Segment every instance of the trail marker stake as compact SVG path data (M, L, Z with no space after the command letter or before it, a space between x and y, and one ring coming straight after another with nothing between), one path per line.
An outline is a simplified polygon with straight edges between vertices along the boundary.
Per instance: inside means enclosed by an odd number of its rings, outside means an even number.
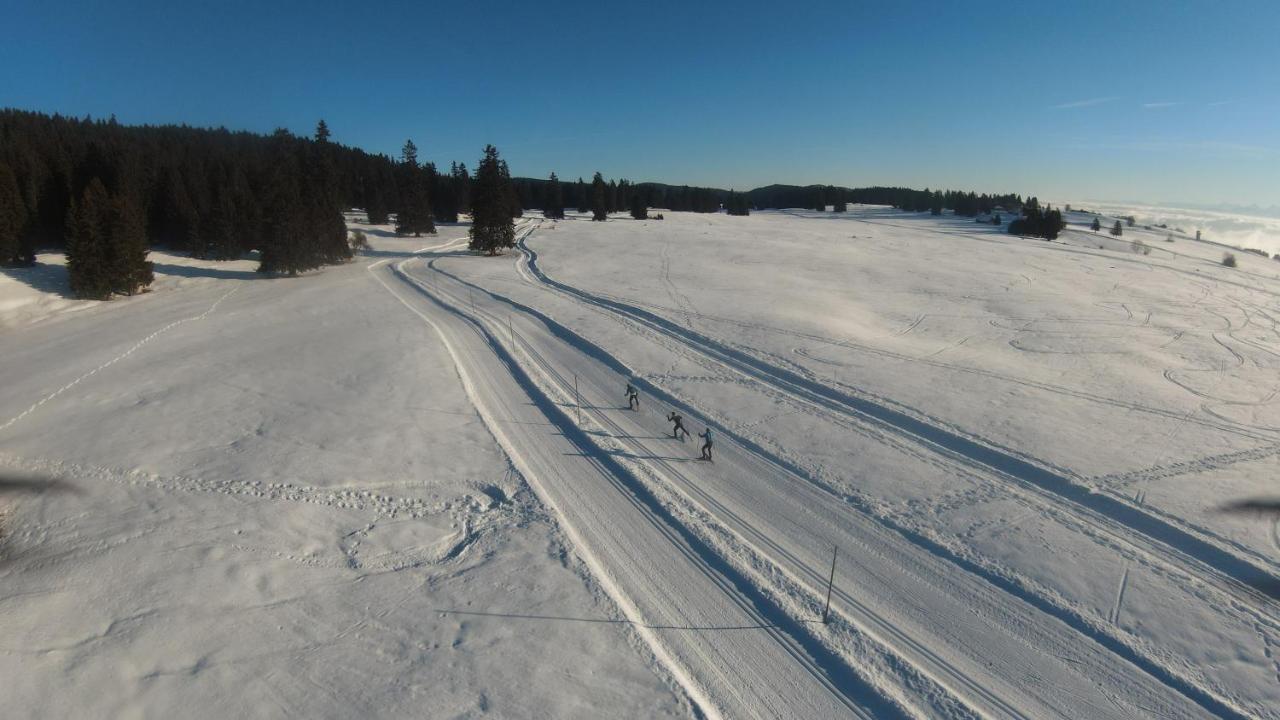
M828 620L830 605L830 601L832 592L838 547L833 545L833 555L828 587L822 620L823 625L827 624Z
M581 402L578 387L578 378L576 372L574 375L574 382L575 402L577 422L579 427L581 424Z

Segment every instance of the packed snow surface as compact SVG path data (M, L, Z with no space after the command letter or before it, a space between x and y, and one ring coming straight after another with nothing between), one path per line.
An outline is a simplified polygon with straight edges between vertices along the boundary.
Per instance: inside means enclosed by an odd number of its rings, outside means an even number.
M874 717L1280 717L1280 540L1270 519L1221 512L1229 501L1280 494L1280 262L1238 251L1235 269L1221 264L1226 247L1162 229L1093 233L1083 212L1056 242L1016 237L993 225L857 205L849 213L759 212L747 217L669 213L660 221L521 218L518 249L492 259L465 252L465 225L415 240L351 219L374 244L351 264L287 280L255 277L251 260L218 264L153 253L160 278L153 293L101 304L66 300L62 268L51 262L0 277L0 670L0 702L17 716L198 715ZM693 438L673 439L669 413L681 414ZM715 437L712 462L697 459L706 429ZM627 410L626 382L640 389L640 409Z

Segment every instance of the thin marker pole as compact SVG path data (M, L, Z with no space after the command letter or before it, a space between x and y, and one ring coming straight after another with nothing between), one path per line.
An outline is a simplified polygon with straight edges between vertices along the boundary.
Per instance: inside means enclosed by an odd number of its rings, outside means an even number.
M510 339L513 349L515 344L514 339L514 333L511 315L509 313L508 319Z
M822 619L823 625L827 624L828 620L830 605L830 601L832 592L838 547L833 545L833 556L831 569L829 579L828 590Z
M575 405L576 407L577 424L581 426L581 405L580 396L578 388L578 378L575 372L574 377Z

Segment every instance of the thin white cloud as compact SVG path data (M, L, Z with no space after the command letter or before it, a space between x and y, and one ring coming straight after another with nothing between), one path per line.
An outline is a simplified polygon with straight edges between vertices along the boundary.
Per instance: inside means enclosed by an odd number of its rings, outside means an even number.
M1207 103L1205 107L1220 107L1226 105L1232 104L1233 101L1227 100L1222 101L1218 101Z
M1098 97L1093 98L1069 102L1051 106L1052 109L1062 109L1088 107L1103 104L1118 99L1115 97Z
M1143 106L1146 109L1162 109L1177 106L1183 104L1180 102L1162 101L1164 102L1156 102L1144 103Z

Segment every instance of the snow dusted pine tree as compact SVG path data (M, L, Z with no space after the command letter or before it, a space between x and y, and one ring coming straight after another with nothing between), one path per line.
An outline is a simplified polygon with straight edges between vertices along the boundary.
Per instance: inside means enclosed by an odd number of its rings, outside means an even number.
M470 232L470 250L484 252L491 256L496 255L504 248L513 247L515 234L511 206L512 189L505 165L499 158L498 151L491 145L487 145L471 188L472 226Z

